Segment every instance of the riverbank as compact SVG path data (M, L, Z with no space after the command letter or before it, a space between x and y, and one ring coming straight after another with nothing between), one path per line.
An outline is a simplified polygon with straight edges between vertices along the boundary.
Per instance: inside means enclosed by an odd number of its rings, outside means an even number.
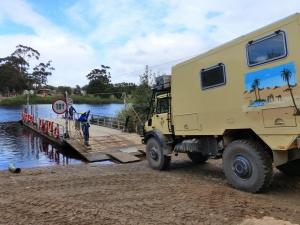
M268 193L260 194L250 194L233 189L227 185L221 169L221 161L210 160L203 165L193 165L185 155L180 155L172 162L170 170L163 172L150 169L145 161L137 163L122 165L102 165L92 164L63 167L62 166L31 169L25 169L19 174L12 174L6 171L0 172L0 224L151 224L198 224L231 225L235 224L246 225L262 224L285 225L297 224L300 220L300 178L289 178L277 172Z
M72 95L70 96L75 104L100 104L119 103L123 103L123 99L111 98L104 98L92 96L84 96ZM2 97L0 100L0 106L15 106L22 105L26 104L27 100L26 96L14 96L12 97ZM30 96L30 104L52 104L55 100L60 99L64 98L63 97L62 95L48 96L41 96L33 95L35 96Z

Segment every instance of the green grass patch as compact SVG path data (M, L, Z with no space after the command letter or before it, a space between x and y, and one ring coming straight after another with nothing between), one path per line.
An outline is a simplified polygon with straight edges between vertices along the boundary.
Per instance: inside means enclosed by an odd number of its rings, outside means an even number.
M112 97L108 98L104 98L92 96L83 96L71 95L73 96L69 96L73 99L73 103L78 104L102 104L117 103L121 103L124 102L120 99L114 98ZM34 96L30 96L30 104L52 104L55 100L62 99L63 99L63 95L48 96L42 97L44 96L40 96L32 95ZM4 98L0 101L0 105L5 106L11 106L24 105L28 102L26 96L13 96L15 97L10 97Z

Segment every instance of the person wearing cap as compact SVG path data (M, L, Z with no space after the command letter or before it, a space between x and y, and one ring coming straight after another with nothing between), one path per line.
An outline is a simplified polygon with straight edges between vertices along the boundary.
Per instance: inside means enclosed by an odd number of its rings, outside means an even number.
M88 121L89 116L90 112L90 110L81 114L78 120L81 124L81 128L83 133L84 139L84 144L87 146L89 146L89 129L90 125Z

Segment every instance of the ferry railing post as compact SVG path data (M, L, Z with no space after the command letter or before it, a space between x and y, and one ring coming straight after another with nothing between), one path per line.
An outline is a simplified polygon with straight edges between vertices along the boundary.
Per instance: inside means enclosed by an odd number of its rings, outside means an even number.
M65 124L66 130L65 137L69 137L68 122L68 94L66 90L65 95L66 108L65 119Z

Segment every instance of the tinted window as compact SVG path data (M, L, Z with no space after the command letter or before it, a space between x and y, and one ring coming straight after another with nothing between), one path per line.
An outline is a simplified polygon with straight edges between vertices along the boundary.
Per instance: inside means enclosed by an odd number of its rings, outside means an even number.
M274 34L259 40L250 42L249 43L247 47L248 59L248 66L252 66L275 60L276 59L282 58L286 56L287 54L286 44L285 37L285 33L283 32L278 32Z
M157 102L156 113L159 114L163 113L167 113L169 109L169 98L157 98Z
M206 89L218 86L225 84L226 80L225 79L225 68L224 64L220 64L218 65L207 69L203 69L201 72L201 81L202 89Z

